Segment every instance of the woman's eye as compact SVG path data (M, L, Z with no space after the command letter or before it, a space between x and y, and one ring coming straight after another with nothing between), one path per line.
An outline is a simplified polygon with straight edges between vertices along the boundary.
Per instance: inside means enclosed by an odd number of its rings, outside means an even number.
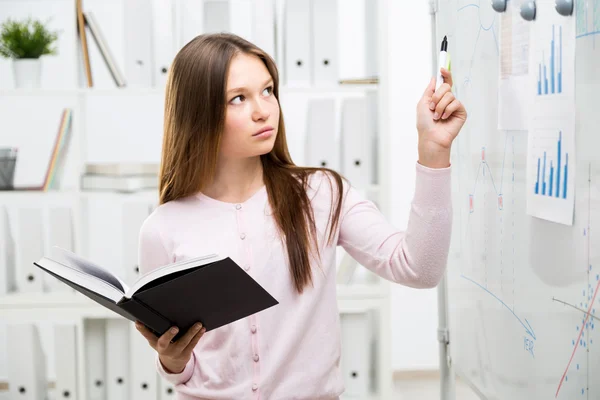
M263 94L266 92L265 96L266 95L270 95L272 92L273 91L273 87L272 86L268 86L270 87L265 88L263 92Z
M232 105L233 104L242 104L240 103L244 100L244 96L242 95L240 95L235 97L231 100Z

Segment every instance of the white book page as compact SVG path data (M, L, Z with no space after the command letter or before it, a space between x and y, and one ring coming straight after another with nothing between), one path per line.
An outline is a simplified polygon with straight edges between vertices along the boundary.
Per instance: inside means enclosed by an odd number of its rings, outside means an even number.
M126 298L130 298L141 288L147 284L155 280L170 274L180 271L193 268L221 260L225 258L216 254L211 254L207 255L166 265L153 270L140 277L125 293Z

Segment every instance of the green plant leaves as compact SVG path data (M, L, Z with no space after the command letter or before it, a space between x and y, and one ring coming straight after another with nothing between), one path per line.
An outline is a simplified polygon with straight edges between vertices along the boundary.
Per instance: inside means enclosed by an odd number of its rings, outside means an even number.
M10 19L6 20L0 27L0 56L8 58L38 58L43 55L53 55L57 54L57 49L51 46L58 38L58 32L49 30L41 21L29 18L23 21L17 21Z

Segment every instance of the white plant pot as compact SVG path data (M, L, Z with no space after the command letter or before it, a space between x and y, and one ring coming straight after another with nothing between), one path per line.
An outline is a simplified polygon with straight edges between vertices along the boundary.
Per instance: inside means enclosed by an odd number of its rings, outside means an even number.
M41 81L41 61L38 57L37 59L13 59L13 71L16 88L39 88Z

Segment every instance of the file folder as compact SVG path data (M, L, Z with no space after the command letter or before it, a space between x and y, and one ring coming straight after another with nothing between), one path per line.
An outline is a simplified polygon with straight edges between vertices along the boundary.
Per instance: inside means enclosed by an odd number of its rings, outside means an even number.
M107 391L107 399L114 400L128 400L129 396L131 383L129 374L130 370L129 343L129 328L130 322L126 320L116 319L106 319L105 325L106 329L105 333L106 337L106 369Z
M161 89L165 88L167 80L169 68L176 54L177 45L173 20L175 15L173 2L161 0L150 0L152 11L152 34L153 58L152 66L153 70L152 75L153 83L156 88Z
M228 0L229 6L229 31L251 42L254 42L253 31L254 14L258 11L254 9L254 0Z
M359 189L365 190L371 185L372 171L374 162L372 149L373 143L374 130L372 121L375 116L369 115L369 107L366 96L359 98L348 98L343 101L341 137L341 145L342 173L350 182L355 187Z
M7 369L8 374L9 396L12 399L34 400L45 399L48 393L48 388L46 364L46 357L43 351L37 326L33 324L23 323L11 323L7 325L7 363L11 367Z
M101 319L89 319L84 321L85 368L87 397L88 400L106 400L106 360L105 321Z
M312 64L312 70L313 84L330 86L337 85L339 80L338 35L338 0L313 0L312 5L312 47L313 51Z
M312 62L311 51L310 31L311 27L311 0L295 0L293 1L286 1L284 7L284 50L285 54L284 67L284 74L287 85L291 87L306 87L310 86L312 82L311 75L311 66Z
M76 327L74 324L59 324L54 324L54 344L55 358L56 380L55 388L56 396L56 400L76 399L80 398L78 387L78 363L77 344L78 346Z
M139 233L142 225L145 220L151 213L151 207L149 203L142 201L132 201L123 203L122 212L122 227L123 237L121 241L123 245L122 250L122 264L126 272L124 276L127 284L132 284L139 278L138 257L138 249Z
M172 400L176 398L176 394L174 386L169 382L165 379L159 376L159 393L158 400Z
M368 396L373 386L373 354L372 349L373 339L371 327L373 325L371 312L361 312L359 313L345 313L340 315L341 325L341 369L346 390L344 396L349 398L362 399Z
M22 292L43 292L43 279L40 270L34 266L33 262L44 255L44 238L43 230L44 224L43 209L36 207L17 207L15 211L17 232L16 251L17 291Z
M253 13L252 36L253 42L264 51L270 55L274 59L276 59L276 11L275 0L255 0L253 6Z
M123 2L124 12L124 43L125 69L126 86L148 88L153 86L152 69L153 69L152 58L152 31L153 33L152 21L153 17L152 8L148 6L148 0L128 0Z
M230 6L229 1L209 0L204 0L204 19L203 21L204 33L213 33L230 32Z
M7 210L5 206L0 206L0 297L16 290L15 261L15 245L9 221L9 218Z
M174 2L175 26L176 48L180 49L197 36L203 33L204 27L204 2L196 0L181 0Z
M156 351L151 347L147 341L135 328L131 323L130 326L130 374L132 381L132 400L158 400L158 389L159 375L156 369Z
M340 169L340 156L339 141L336 134L336 108L335 99L328 98L310 100L307 110L307 119L305 135L305 158L307 166L318 167L324 167L339 171Z
M47 210L47 218L48 224L46 246L48 252L52 246L57 246L74 252L74 223L71 209L68 207L49 207ZM71 288L63 284L57 279L47 275L43 275L44 289L48 291L61 291L74 292Z

